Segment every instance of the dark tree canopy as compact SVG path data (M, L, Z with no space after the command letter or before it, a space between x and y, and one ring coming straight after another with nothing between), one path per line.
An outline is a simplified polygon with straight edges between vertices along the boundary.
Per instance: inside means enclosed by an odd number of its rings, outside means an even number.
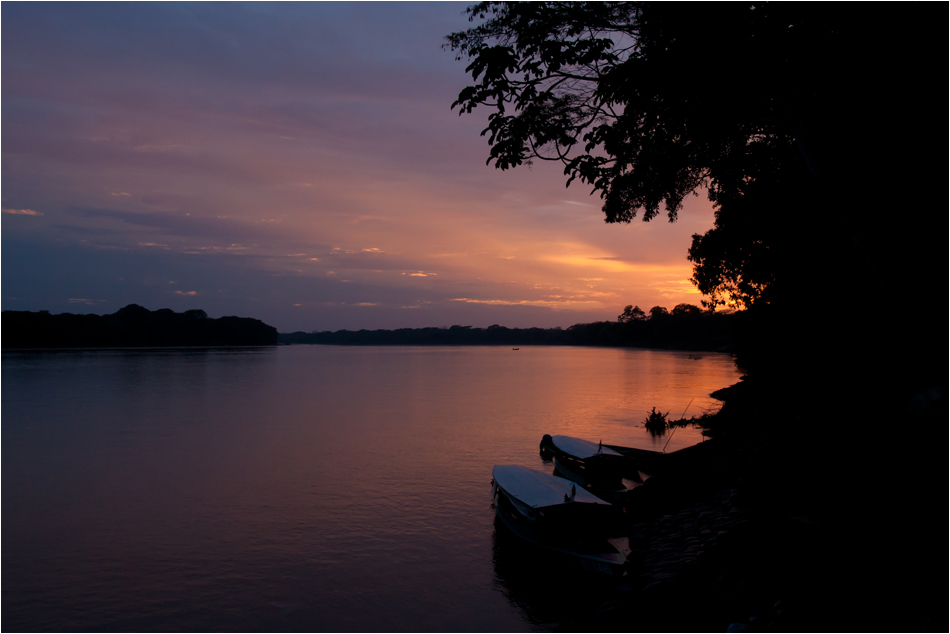
M694 282L713 304L753 305L772 285L786 283L785 295L800 296L806 279L814 285L816 271L845 267L841 274L872 278L883 269L878 242L888 240L872 226L894 210L860 209L848 200L858 186L877 189L881 205L899 204L903 195L893 181L869 180L885 166L888 180L908 176L920 182L920 135L935 110L933 82L919 82L911 68L946 57L924 27L947 12L919 6L801 3L493 3L472 5L467 12L475 27L449 35L447 46L466 60L474 83L462 90L454 104L463 113L488 107L489 162L504 170L539 159L563 162L568 183L578 178L601 196L607 222L628 222L638 215L650 221L663 209L673 222L686 196L704 189L716 208L716 225L708 234L696 236L688 257L695 265ZM822 256L811 271L799 265L801 247L832 253L830 263Z
M487 18L476 27L448 36L451 49L472 60L467 69L477 83L464 89L454 104L466 113L482 105L494 110L489 116L490 161L503 170L536 159L561 160L571 181L577 177L602 195L608 222L628 222L642 207L645 221L657 216L661 203L673 221L685 197L702 185L717 191L733 187L767 167L768 158L800 144L798 114L801 110L801 82L814 82L815 62L835 43L836 25L824 23L820 8L807 10L780 4L713 4L689 5L638 3L484 3L468 8L470 19ZM789 50L809 54L788 56Z
M47 311L2 311L3 349L60 348L83 348L189 346L244 346L273 345L277 343L277 329L256 319L231 316L211 319L203 309L192 309L179 314L167 308L151 311L137 304L130 304L112 314L103 315L67 313L52 315Z
M628 305L618 317L618 322L623 323L628 323L642 321L646 320L646 315L643 310L639 308L639 306Z

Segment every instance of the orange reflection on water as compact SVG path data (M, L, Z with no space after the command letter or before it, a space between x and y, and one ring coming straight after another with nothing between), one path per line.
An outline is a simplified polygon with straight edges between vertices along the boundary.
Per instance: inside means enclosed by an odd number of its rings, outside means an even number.
M641 423L652 406L677 418L692 398L691 415L712 404L707 394L739 379L730 355L704 354L697 361L686 352L568 347L387 347L288 346L269 349L134 351L107 351L3 356L4 412L13 424L4 430L4 624L15 630L102 629L103 616L144 629L204 631L218 629L373 631L536 631L541 624L564 619L560 609L578 598L571 583L549 587L540 612L499 589L499 584L519 584L496 562L494 512L489 506L492 465L513 463L550 471L537 452L543 434L565 434L616 445L661 449L670 436L653 439ZM698 430L677 429L666 451L700 441ZM537 587L529 572L525 587Z
M673 451L702 441L701 430L688 426L655 438L643 425L652 408L669 415L669 420L696 416L718 409L720 402L708 397L711 392L736 382L739 376L732 357L725 354L651 350L575 348L548 360L555 367L546 372L546 380L556 379L539 398L549 404L539 406L551 410L546 433L569 435L610 444Z

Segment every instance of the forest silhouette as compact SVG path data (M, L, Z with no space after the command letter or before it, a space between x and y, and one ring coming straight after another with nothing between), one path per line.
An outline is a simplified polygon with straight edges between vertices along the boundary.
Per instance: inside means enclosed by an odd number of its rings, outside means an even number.
M215 319L209 318L204 310L196 309L176 313L170 309L148 310L136 304L131 304L114 313L105 315L64 313L54 315L46 311L2 311L3 349L55 348L132 347L197 346L236 346L273 345L277 343L277 329L256 319L228 316Z
M730 312L703 311L695 305L679 304L671 311L659 306L652 307L649 317L630 320L625 315L634 308L630 306L614 321L581 323L565 328L510 328L496 324L485 328L465 326L365 330L349 330L278 333L277 329L257 319L230 316L212 319L203 310L195 309L177 313L169 309L152 311L131 303L113 314L102 315L19 311L2 311L3 349L202 346L237 346L291 344L361 345L561 345L635 347L729 352L732 348L731 330L735 315Z
M728 352L732 350L731 330L735 315L729 312L702 311L698 306L680 303L671 312L664 307L654 307L649 318L630 320L622 313L617 320L575 324L567 328L510 328L496 324L485 328L456 325L446 328L406 328L390 330L350 330L283 333L279 335L279 343L297 344L370 345L551 345L634 347Z

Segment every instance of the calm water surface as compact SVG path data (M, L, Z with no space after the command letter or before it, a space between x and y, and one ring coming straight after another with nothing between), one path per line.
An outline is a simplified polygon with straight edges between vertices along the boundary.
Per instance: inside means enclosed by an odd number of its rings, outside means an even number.
M739 379L731 356L706 352L696 361L685 352L559 347L365 347L299 346L272 348L4 353L2 363L2 624L4 630L546 631L601 596L594 579L571 583L494 525L489 483L493 464L515 463L550 471L537 454L542 434L566 434L628 446L672 450L701 441L698 430L684 428L669 437L651 438L641 423L653 405L677 418L692 400L688 415L715 405L706 395Z

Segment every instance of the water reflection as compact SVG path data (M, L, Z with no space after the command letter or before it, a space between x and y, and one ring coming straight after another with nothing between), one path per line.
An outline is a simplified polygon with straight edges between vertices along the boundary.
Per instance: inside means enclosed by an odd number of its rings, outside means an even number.
M487 503L492 464L516 464L553 471L537 454L542 434L564 434L630 447L657 448L641 423L652 406L677 412L738 379L730 356L713 354L695 362L684 353L606 349L524 347L516 354L505 348L355 348L306 346L263 349L109 350L2 354L3 627L10 630L163 630L278 629L358 631L515 631L537 629L567 618L586 600L574 574L564 574L520 544L507 545ZM702 440L695 429L677 429L667 451Z
M492 538L492 557L497 587L513 605L517 606L531 623L552 629L564 621L572 621L590 614L618 582L610 577L586 571L579 567L573 567L552 557L551 553L524 541L511 533L496 516Z

